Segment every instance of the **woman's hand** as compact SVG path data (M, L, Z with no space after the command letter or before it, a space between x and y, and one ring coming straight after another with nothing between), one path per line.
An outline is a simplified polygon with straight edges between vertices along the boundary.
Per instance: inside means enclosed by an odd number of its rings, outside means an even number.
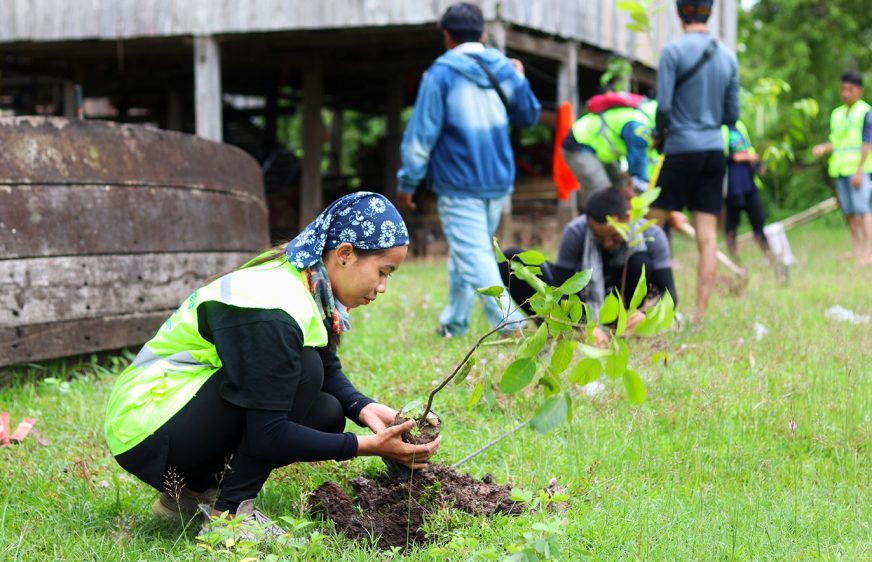
M610 340L609 336L606 331L602 330L600 327L596 327L593 329L594 339L594 343L595 347L603 348L607 348L609 346Z
M394 421L398 411L385 405L373 402L364 407L359 414L359 419L376 434L385 428Z
M410 420L402 424L386 428L371 436L358 436L358 456L370 455L381 456L393 460L413 469L421 469L427 466L426 462L437 450L441 441L441 436L430 443L421 445L408 444L402 441L401 436L404 432L411 430L415 425L415 420Z

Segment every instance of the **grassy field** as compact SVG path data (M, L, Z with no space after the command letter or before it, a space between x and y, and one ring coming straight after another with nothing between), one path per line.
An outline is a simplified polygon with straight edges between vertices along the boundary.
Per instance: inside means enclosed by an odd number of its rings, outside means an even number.
M872 327L827 319L823 312L835 305L872 315L872 270L860 271L835 258L849 246L846 228L833 218L792 231L791 240L798 262L788 286L778 284L753 247L742 252L752 271L750 283L741 295L730 294L722 283L703 327L631 344L632 363L646 381L648 401L641 407L630 405L618 380L593 398L577 391L573 419L548 435L523 430L463 466L476 477L491 472L496 480L534 491L555 478L571 495L567 511L532 510L521 516L481 520L449 512L439 513L427 524L436 543L401 553L383 553L336 535L325 523L299 530L295 549L273 550L272 555L325 560L426 559L481 559L508 556L510 547L548 538L561 547L559 559L744 560L872 560L872 466L868 449L872 424ZM234 556L232 552L205 554L193 538L199 525L164 524L153 521L149 510L156 493L122 472L109 455L102 437L102 412L115 373L133 356L128 351L107 359L41 363L11 371L0 391L0 410L10 410L14 421L33 415L48 445L32 440L0 451L0 560L183 560ZM434 382L449 371L471 345L471 338L444 341L436 336L437 316L446 299L446 274L443 261L406 264L391 280L389 290L375 305L351 313L354 329L345 339L340 354L350 377L364 392L395 407L426 394ZM464 380L440 394L435 405L445 421L439 462L452 463L531 415L540 400L534 395L465 407L473 382ZM361 458L350 462L292 466L276 472L261 495L260 505L267 514L305 520L305 495L326 479L344 481L380 469L377 459ZM690 311L695 273L694 251L680 240L676 246L680 309ZM484 350L470 378L488 375L498 380L507 348L495 345ZM666 350L674 355L668 367L649 362L652 353ZM479 334L485 327L479 310L476 320ZM315 528L328 536L310 535Z

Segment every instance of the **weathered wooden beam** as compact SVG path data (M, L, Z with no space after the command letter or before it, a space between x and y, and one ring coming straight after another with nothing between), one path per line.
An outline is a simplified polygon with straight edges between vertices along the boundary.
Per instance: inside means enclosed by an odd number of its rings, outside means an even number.
M218 142L223 141L222 124L222 94L220 48L214 37L210 36L196 36L194 39L195 99L196 134L200 137Z
M322 61L316 59L303 73L303 129L302 134L303 156L302 163L300 205L300 230L304 228L319 214L323 207L323 197L321 163L321 153L324 134L321 113L323 106L323 86L324 78Z
M341 172L341 165L342 149L344 130L344 112L342 108L334 108L331 114L330 148L328 172L331 176L338 176Z
M141 344L151 338L161 324L174 310L167 310L125 314L113 317L93 318L75 321L49 323L19 327L0 326L0 366L36 361L51 358L118 348Z
M514 50L520 51L556 60L564 60L566 57L566 41L559 41L545 37L537 37L516 29L509 28L505 30L505 46Z
M402 130L401 115L403 104L404 85L402 75L397 75L387 80L386 127L386 137L384 145L385 153L385 160L383 193L391 200L395 200L398 188L397 172L401 165L401 157L400 150L402 139Z
M176 308L187 296L203 284L207 278L229 272L249 259L255 252L174 252L166 253L66 256L0 260L0 326L20 326Z
M573 109L573 114L577 114L578 102L578 45L574 42L567 42L565 48L565 58L560 60L558 73L557 94L557 100L558 106L565 101L569 101Z

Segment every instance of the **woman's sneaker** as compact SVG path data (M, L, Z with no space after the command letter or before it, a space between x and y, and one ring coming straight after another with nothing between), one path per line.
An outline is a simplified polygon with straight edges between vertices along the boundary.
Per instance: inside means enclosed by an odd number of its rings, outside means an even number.
M205 504L211 506L216 502L218 490L215 488L209 489L197 495L193 495L185 487L178 496L166 492L162 492L152 505L152 510L155 517L166 520L175 519L180 517L184 518L188 518L192 517L198 513L200 504Z
M223 528L232 529L232 534L237 541L248 541L257 542L260 538L275 539L281 537L287 532L272 520L254 508L254 498L240 502L235 515L225 514L218 516L212 516L212 505L200 505L199 508L206 517L200 532L201 536L213 532L220 532Z

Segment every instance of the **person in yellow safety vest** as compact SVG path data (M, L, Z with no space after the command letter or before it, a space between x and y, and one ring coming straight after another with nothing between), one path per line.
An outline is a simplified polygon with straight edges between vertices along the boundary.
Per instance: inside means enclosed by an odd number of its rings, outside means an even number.
M813 149L814 156L819 158L830 152L829 175L835 178L839 202L847 218L852 240L853 251L850 255L857 259L858 266L872 265L872 213L870 207L872 160L869 155L872 138L872 106L861 99L863 95L862 77L857 72L847 71L841 75L840 97L844 103L831 112L829 142L817 145Z
M737 254L737 230L743 210L747 213L753 230L755 240L767 257L770 253L769 245L764 232L764 215L758 189L757 168L760 162L760 158L753 146L747 128L741 120L737 120L733 126L723 125L722 130L724 138L724 150L727 157L727 186L725 232L728 250L735 259Z
M373 302L387 287L387 279L406 258L409 241L407 229L395 207L382 195L361 191L344 196L326 208L299 236L262 254L237 269L198 289L174 312L116 380L107 405L104 428L109 449L121 467L161 492L152 509L156 517L193 516L201 504L209 504L205 526L222 523L213 519L225 511L256 523L273 536L284 532L254 508L254 500L273 469L292 463L375 455L412 468L420 468L439 446L439 439L426 445L405 444L400 437L414 422L389 427L398 411L362 395L346 377L335 350L341 333L350 328L347 310ZM374 436L343 432L346 417L372 430ZM252 524L239 535L250 537Z
M648 176L646 154L651 142L651 131L647 116L636 108L628 107L614 107L599 113L588 113L576 121L562 142L562 149L565 160L581 184L579 200L580 210L584 208L587 197L594 192L611 187L625 188L625 177L621 170L621 159L626 158L632 186L636 192L643 192L648 190Z
M656 121L657 100L653 98L647 98L639 104L638 109L644 113L648 118L649 126L653 131ZM647 171L649 180L653 177L654 171L660 159L660 153L652 146L650 146L647 153Z

